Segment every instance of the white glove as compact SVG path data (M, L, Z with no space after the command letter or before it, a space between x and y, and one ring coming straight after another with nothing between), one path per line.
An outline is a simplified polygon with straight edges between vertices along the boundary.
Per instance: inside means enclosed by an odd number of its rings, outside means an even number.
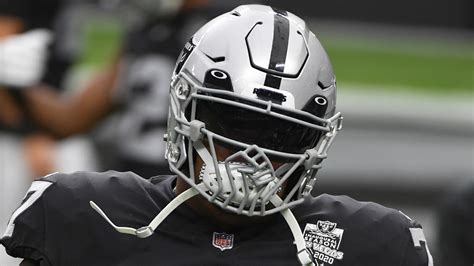
M46 67L46 63L48 56L48 45L52 39L52 34L49 30L43 29L37 29L24 33L10 36L0 39L0 85L6 85L18 88L28 87L37 83L41 78Z

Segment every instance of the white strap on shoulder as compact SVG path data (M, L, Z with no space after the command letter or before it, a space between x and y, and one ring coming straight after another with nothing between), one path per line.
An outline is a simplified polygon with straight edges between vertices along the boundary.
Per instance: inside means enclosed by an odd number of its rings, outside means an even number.
M91 207L98 213L117 231L124 234L134 235L140 238L145 238L151 236L154 232L154 231L168 215L185 201L200 193L194 188L189 188L174 199L151 221L149 225L137 229L130 227L124 227L116 226L107 216L95 202L91 201L90 202ZM291 210L285 209L280 212L289 226L290 229L294 238L297 249L297 257L302 265L315 265L308 251L307 251L305 242L299 225ZM270 201L276 206L281 204L281 198L276 195Z
M290 209L285 209L279 212L283 216L289 227L291 231L294 238L297 249L297 256L299 260L302 265L315 265L311 257L311 256L306 248L306 242L305 242L299 225L296 219ZM271 203L277 206L281 205L282 199L276 195L271 198Z
M428 244L426 239L422 228L409 228L409 230L411 234L414 246L418 248L422 248L421 242L424 242L424 246L428 260L428 266L433 266L433 259L428 247Z
M196 189L190 188L185 191L172 200L163 210L159 212L157 216L152 220L148 226L144 226L140 228L136 229L131 227L124 227L116 226L107 216L95 202L91 201L90 202L91 207L98 213L117 231L121 233L126 234L134 235L140 238L145 238L151 236L154 232L154 231L167 216L185 201L191 198L199 193Z

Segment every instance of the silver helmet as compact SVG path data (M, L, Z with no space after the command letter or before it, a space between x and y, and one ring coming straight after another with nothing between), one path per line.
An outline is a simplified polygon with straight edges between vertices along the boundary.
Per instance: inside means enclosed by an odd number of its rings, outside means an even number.
M313 188L316 174L337 132L342 127L342 116L335 111L336 101L336 81L329 58L320 43L302 19L288 12L262 5L244 5L214 19L201 28L186 44L179 58L171 80L166 156L171 170L211 202L229 211L250 216L271 214L301 203ZM230 156L221 159L215 147L224 147L232 152ZM202 167L196 171L196 156L203 161Z

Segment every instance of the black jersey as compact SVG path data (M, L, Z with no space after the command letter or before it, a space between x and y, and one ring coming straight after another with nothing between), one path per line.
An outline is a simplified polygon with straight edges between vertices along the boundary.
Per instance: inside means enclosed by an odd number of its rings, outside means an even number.
M284 219L277 213L270 222L234 231L227 231L207 221L185 204L173 211L150 237L144 239L118 233L97 213L88 205L91 200L98 204L118 226L140 227L148 224L175 196L173 190L176 178L171 176L146 180L130 172L124 173L111 171L103 173L78 172L73 174L56 174L34 181L21 205L15 212L1 241L10 255L40 261L40 265L283 265L298 265L293 237ZM398 265L429 265L429 256L421 228L399 212L374 203L360 202L344 196L321 195L315 198L310 198L303 204L293 210L303 232L308 248L319 265L383 266Z

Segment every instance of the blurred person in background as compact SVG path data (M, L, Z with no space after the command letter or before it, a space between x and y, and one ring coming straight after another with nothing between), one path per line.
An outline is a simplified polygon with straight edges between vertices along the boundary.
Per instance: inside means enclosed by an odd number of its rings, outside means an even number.
M169 172L164 156L165 142L160 138L165 132L167 115L169 79L174 66L174 59L180 53L180 48L190 35L200 24L195 15L195 10L206 5L207 0L191 0L175 1L168 0L144 1L100 1L99 3L108 8L125 11L127 15L135 18L126 35L123 47L116 59L91 80L85 88L73 95L64 96L50 86L38 86L29 90L24 102L30 109L36 122L55 136L61 138L88 131L100 125L95 132L94 137L102 169L111 169L123 171L132 171L148 178L158 172Z
M35 181L20 208L15 212L1 241L10 254L24 258L28 265L144 265L154 263L167 265L241 265L408 265L433 265L423 231L419 225L398 211L370 202L360 202L344 196L323 195L315 198L310 196L319 169L335 136L341 128L342 116L336 109L336 81L328 56L315 36L300 18L288 12L267 6L251 5L239 7L209 22L186 43L172 73L167 135L167 157L170 167L176 175L145 179L129 172L54 174ZM112 221L131 226L118 228ZM110 218L99 208L97 204L102 206Z
M474 180L471 180L466 183L450 191L444 199L439 211L438 239L438 249L440 261L439 265L446 266L470 266L474 265Z
M0 131L4 134L22 136L21 147L32 176L37 177L51 172L54 168L53 156L54 148L54 140L36 123L26 102L25 98L28 93L27 88L37 84L45 84L59 90L68 70L75 58L76 54L65 46L63 39L64 18L59 15L65 6L63 1L58 0L45 2L28 0L10 1L0 0L0 32L2 39L1 46L0 87Z
M47 84L56 88L60 88L68 70L75 58L75 54L71 50L65 49L61 32L64 25L60 15L64 7L63 2L58 0L46 1L24 0L11 1L0 0L0 231L4 230L11 214L18 206L15 202L21 199L33 179L51 172L55 170L56 141L32 119L32 115L25 102L25 96L28 92L28 87L38 84ZM9 258L2 249L0 255L0 265L14 265L18 262Z

